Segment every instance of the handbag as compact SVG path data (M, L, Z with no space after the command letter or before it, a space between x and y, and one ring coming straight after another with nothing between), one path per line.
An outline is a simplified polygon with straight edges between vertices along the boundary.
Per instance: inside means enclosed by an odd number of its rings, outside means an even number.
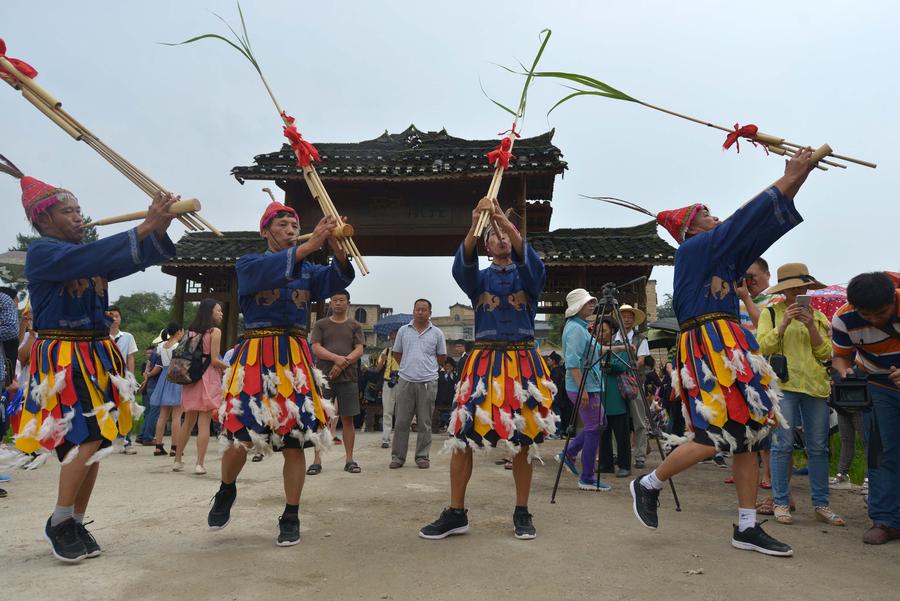
M624 372L616 376L617 385L620 393L624 400L631 402L637 399L639 395L637 379L630 372Z
M783 337L780 343L780 352L769 356L768 361L772 369L779 381L783 382L787 381L789 377L788 362L787 358L783 353ZM769 314L772 320L773 329L777 328L774 308L770 306L768 309Z

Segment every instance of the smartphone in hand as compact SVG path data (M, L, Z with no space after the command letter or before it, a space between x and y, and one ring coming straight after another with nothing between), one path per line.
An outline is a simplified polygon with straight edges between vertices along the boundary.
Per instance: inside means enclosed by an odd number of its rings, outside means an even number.
M800 306L808 310L810 309L812 297L809 295L798 295L795 302Z

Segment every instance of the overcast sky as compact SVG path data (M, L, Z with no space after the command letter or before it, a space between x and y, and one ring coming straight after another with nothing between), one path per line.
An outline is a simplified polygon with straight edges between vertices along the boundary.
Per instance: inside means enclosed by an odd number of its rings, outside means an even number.
M814 146L828 142L837 152L879 163L878 170L857 167L813 173L796 200L806 220L765 254L771 265L804 260L814 275L829 283L843 283L859 271L899 268L897 199L900 87L900 4L885 1L629 2L322 2L245 0L242 4L257 58L283 107L297 117L303 136L313 141L354 142L415 126L467 138L489 138L509 126L509 117L486 100L479 88L479 75L492 96L515 103L522 83L491 64L531 60L542 28L554 30L541 68L590 74L642 100L724 125L756 123L762 131ZM232 166L251 164L253 155L278 150L283 140L277 116L250 64L224 44L209 42L174 49L156 44L225 30L210 10L238 22L233 1L85 1L3 0L0 4L0 32L10 55L30 62L40 73L37 81L63 101L67 110L117 151L171 191L203 200L203 215L221 229L253 229L264 204L261 181L240 185L228 174ZM657 210L701 201L723 218L782 173L782 161L744 143L740 154L721 151L721 133L628 103L595 98L578 99L545 116L549 107L566 92L556 83L543 79L532 89L523 134L536 135L552 127L570 170L556 184L551 228L628 226L644 221L640 215L579 198L579 194L619 196ZM0 150L29 174L77 193L85 213L96 218L144 208L148 199L84 144L72 140L11 89L3 85L0 89ZM366 258L372 274L353 283L354 301L386 305L408 313L415 297L433 298L436 316L464 296L450 277L450 259ZM3 177L0 182L7 217L0 226L0 247L13 245L16 232L26 231L17 181ZM173 291L174 280L155 269L111 284L111 297L142 290ZM653 270L661 293L672 291L671 268ZM172 237L181 237L181 225L174 223ZM103 234L125 229L109 226Z

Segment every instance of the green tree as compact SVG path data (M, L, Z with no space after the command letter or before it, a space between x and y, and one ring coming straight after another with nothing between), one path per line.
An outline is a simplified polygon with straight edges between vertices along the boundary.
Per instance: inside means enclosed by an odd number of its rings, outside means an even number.
M140 350L146 349L171 320L172 298L170 294L161 294L154 292L138 292L128 295L120 296L113 304L119 307L122 318L122 329L129 332L133 335ZM138 364L142 363L139 359Z
M663 294L664 301L657 306L657 315L659 319L668 318L674 318L676 317L673 305L673 298L671 294Z
M550 328L550 332L548 337L548 341L560 348L561 345L561 338L562 330L565 320L563 313L554 313L549 316L548 321Z

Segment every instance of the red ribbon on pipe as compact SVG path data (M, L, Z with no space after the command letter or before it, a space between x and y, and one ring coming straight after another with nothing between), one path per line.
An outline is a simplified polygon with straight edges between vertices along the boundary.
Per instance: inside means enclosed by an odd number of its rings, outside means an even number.
M490 165L501 167L508 170L510 159L517 159L510 151L512 144L510 137L505 137L498 145L495 149L487 153L486 156ZM515 131L511 133L515 135Z
M6 46L4 41L0 38L0 55L8 60L17 70L30 79L34 79L38 73L32 66L22 60L6 56ZM0 67L0 78L12 84L18 85L18 80L13 74Z
M282 118L290 124L284 127L283 130L284 135L288 140L297 157L297 162L300 167L307 167L314 161L320 161L320 156L316 148L310 143L302 138L302 136L294 125L295 119L282 111Z
M740 126L737 122L734 125L734 130L728 134L724 143L723 144L723 149L728 149L734 144L738 153L740 152L739 139L741 137L745 138L755 146L757 145L754 138L758 132L758 126L751 124Z

